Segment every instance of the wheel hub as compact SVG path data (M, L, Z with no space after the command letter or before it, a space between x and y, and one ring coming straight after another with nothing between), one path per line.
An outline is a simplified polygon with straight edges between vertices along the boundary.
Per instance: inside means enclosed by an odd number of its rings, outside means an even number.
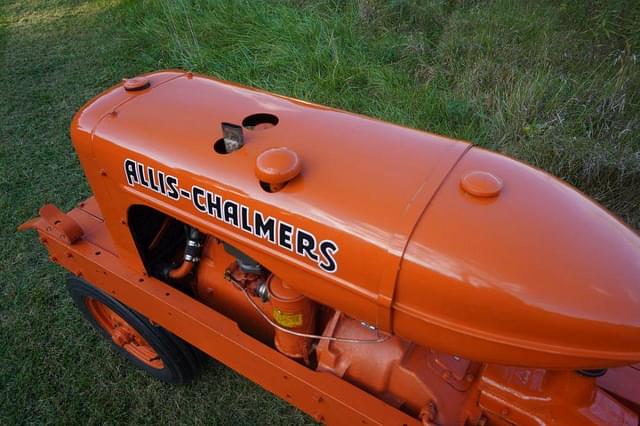
M109 334L114 344L123 349L142 362L154 368L160 369L164 368L164 363L156 351L138 332L135 328L110 308L98 300L91 298L86 298L85 303L90 313L94 318L100 327Z

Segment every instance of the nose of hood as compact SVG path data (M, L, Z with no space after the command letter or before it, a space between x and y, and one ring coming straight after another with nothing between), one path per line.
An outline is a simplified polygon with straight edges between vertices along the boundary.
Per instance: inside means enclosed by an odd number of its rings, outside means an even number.
M430 325L434 345L472 358L508 364L547 367L594 368L640 361L640 239L636 233L594 202L567 184L541 171L495 153L473 148L461 159L442 185L418 224L407 247L399 275L395 305L401 325L407 315L419 316Z

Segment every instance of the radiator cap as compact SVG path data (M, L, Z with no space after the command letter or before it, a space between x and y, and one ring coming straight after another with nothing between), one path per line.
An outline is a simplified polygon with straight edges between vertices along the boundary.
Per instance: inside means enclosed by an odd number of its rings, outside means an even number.
M460 185L463 190L473 196L484 198L488 198L495 197L499 194L503 187L503 181L498 177L488 172L475 170L465 173L461 178Z

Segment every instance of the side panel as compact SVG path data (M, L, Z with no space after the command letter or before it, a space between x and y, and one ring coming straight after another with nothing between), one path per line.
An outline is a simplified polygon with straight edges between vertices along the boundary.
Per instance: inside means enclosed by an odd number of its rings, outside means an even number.
M113 117L123 105L145 95L149 92L126 92L121 85L107 90L89 101L76 113L70 127L71 139L85 174L95 196L95 200L99 205L115 245L114 249L118 254L128 265L141 273L145 270L140 260L132 238L130 232L122 232L122 228L126 228L126 212L117 211L111 208L112 203L118 199L118 194L112 194L105 179L106 171L102 166L94 151L94 131L101 121L108 117ZM157 87L183 75L182 71L167 71L154 74L149 78L153 87Z

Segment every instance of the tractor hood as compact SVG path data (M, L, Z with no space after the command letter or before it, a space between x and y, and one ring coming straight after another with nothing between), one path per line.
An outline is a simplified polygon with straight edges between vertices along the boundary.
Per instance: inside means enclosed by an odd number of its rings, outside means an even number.
M430 334L437 346L454 353L473 347L477 358L490 362L552 367L581 365L586 368L605 367L640 359L640 237L602 208L570 186L548 174L495 153L473 147L451 172L416 228L406 251L397 287L396 304L396 328L404 329L409 318L422 317L423 322L431 324Z
M90 102L74 117L72 138L120 255L134 262L137 252L126 223L129 206L141 203L179 219L235 246L310 298L423 345L432 346L472 358L532 366L591 367L640 359L639 280L640 245L636 234L578 192L550 176L509 159L474 148L462 142L184 72L169 71L146 75L128 90L119 85ZM245 146L228 154L220 147L223 141L222 122L243 131ZM280 190L269 192L264 180L274 176L287 182ZM481 172L462 187L460 182L471 170ZM264 154L274 149L277 154L265 159Z

